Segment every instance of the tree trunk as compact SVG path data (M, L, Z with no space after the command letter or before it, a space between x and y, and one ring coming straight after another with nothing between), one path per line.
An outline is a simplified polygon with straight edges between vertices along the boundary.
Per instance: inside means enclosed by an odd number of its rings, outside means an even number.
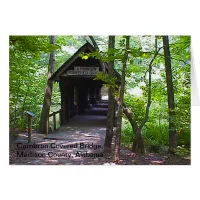
M148 71L149 73L148 94L148 98L147 102L145 115L143 120L140 126L136 128L135 132L135 136L132 147L132 151L136 153L140 153L143 154L145 153L144 147L142 134L142 130L148 120L149 116L150 107L151 105L152 87L152 67L153 63L161 48L160 47L157 51L157 37L155 40L155 52L154 56L150 62Z
M113 117L114 119L114 113L115 101L113 93L114 93L114 89L111 87L109 87L108 90L108 105L107 122L106 135L105 139L104 148L105 151L109 152L111 151L111 147L113 135L113 128L114 122ZM108 69L108 73L111 77L114 76L114 68L113 70L114 64L114 60L110 62L109 61ZM115 45L115 36L109 36L109 40L108 49L114 49Z
M123 113L125 114L131 125L133 130L133 133L136 133L138 128L138 124L136 120L135 119L134 115L131 111L131 110L127 108L125 104L123 104Z
M48 75L47 85L44 98L42 111L41 113L40 124L39 129L40 133L47 135L48 135L49 129L49 115L51 103L52 91L53 85L53 81L49 80L49 79L52 75L54 73L55 67L55 52L53 51L51 51L50 54L49 62ZM55 44L55 36L50 36L50 42L51 44Z
M121 82L120 93L118 102L119 106L118 110L117 121L116 135L115 144L114 161L119 162L120 157L120 153L121 135L122 122L123 108L123 102L124 96L125 84L126 66L128 57L128 53L130 41L130 36L126 36L126 48L123 61L122 71Z
M142 131L141 128L138 128L135 135L132 147L132 151L136 153L140 153L143 154L145 153L144 148L143 139L141 131Z
M174 112L175 106L174 96L173 83L172 77L171 60L169 44L169 41L168 36L162 36L164 49L165 68L166 74L167 89L168 99L168 103L169 121L169 152L173 154L174 150L177 146L177 136L175 124L175 110Z
M126 104L123 104L124 108L123 106L123 113L125 114L131 125L132 126L133 134L135 133L135 137L132 138L134 138L132 147L132 151L136 153L139 153L144 154L144 147L143 140L141 132L142 129L139 127L137 121L135 119L134 114L124 105Z

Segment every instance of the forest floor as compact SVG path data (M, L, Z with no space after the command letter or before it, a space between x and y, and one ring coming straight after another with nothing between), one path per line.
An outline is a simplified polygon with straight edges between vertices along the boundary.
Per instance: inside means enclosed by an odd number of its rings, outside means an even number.
M27 145L27 140L28 136L27 133L19 133L17 138L12 137L10 140L10 164L13 165L116 165L112 160L112 153L103 153L103 146L105 138L106 129L104 125L106 118L103 116L98 116L98 123L98 127L93 127L94 123L91 121L94 119L92 115L85 119L86 120L90 119L91 123L90 125L84 126L84 123L82 119L78 117L74 120L71 121L70 126L63 126L54 132L50 133L47 138L33 130L32 137L32 144L36 144L34 148L27 148L25 149L21 147ZM144 155L140 155L134 154L126 148L122 147L120 153L120 161L117 165L191 165L190 157L182 157L174 155L155 153L147 153ZM79 126L77 126L77 121L79 122ZM65 145L65 147L61 145ZM114 137L113 142L114 144Z

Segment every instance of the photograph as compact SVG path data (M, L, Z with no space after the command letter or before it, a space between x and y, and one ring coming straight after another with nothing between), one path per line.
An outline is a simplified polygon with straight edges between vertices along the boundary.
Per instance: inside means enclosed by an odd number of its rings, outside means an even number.
M123 165L191 165L191 35L185 35L9 35L9 165L111 165L116 166Z

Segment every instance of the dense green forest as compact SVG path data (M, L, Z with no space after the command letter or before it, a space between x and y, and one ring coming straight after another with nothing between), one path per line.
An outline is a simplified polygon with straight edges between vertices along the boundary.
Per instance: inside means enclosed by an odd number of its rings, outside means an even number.
M96 78L104 80L107 87L111 89L112 95L119 104L119 110L121 108L122 122L118 121L119 135L119 144L134 151L139 144L141 137L145 151L152 152L167 152L170 145L175 148L175 153L181 155L186 155L190 153L190 138L191 134L190 119L191 116L190 111L191 104L190 95L191 82L190 77L190 50L191 40L190 36L162 36L142 35L138 36L116 36L113 38L106 36L55 36L56 40L55 44L49 44L49 36L10 36L9 44L10 68L9 76L10 88L9 104L10 124L10 134L15 135L26 130L27 120L23 112L27 110L37 114L33 121L33 129L38 130L45 90L48 76L49 60L49 55L51 51L55 50L55 58L56 70L84 44L89 42L98 49L97 53L81 55L82 59L86 59L91 56L100 59L118 72L124 80L124 88L116 86L111 69L108 75L99 73ZM51 111L60 109L60 92L58 84L54 82L51 106ZM171 86L173 89L173 98L169 95L170 91L168 84L170 81L167 67L170 63L171 73ZM173 139L173 135L178 136ZM135 140L137 144L133 144Z

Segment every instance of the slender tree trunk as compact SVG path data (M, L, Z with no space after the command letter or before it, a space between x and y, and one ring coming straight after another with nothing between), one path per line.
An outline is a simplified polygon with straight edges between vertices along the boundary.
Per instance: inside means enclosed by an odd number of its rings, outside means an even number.
M151 106L152 86L152 67L153 63L156 58L158 54L161 49L160 47L157 51L157 37L155 40L155 51L154 56L150 62L148 71L149 73L149 78L148 76L149 81L148 86L148 98L147 102L145 115L143 120L141 124L137 129L135 133L135 137L133 142L132 149L133 152L138 153L144 154L145 153L143 139L142 134L142 130L148 120L149 116L150 106Z
M99 52L99 48L93 36L91 35L89 35L90 40L91 40L93 45L97 52L98 50ZM100 62L103 69L103 72L105 72L105 65L103 61L99 60L99 62Z
M39 129L40 133L47 135L49 131L49 115L51 103L52 91L53 85L53 81L49 80L49 79L52 75L54 73L55 67L55 52L53 51L51 51L50 54L49 62L48 75L47 85L45 94L44 98L42 111L41 114L40 125ZM51 44L55 44L55 36L50 36L50 42Z
M15 104L14 115L14 120L16 124L17 118L17 105L19 97L19 93L21 85L21 81L19 79L18 85L17 96L16 94L17 97L16 98L17 100Z
M136 129L135 134L134 141L133 139L132 151L136 153L140 153L143 154L145 153L143 139L142 134L142 130L147 121L149 117L149 112L151 104L151 92L152 94L151 81L152 65L153 62L156 56L156 54L155 54L153 59L151 61L149 65L149 69L148 70L149 74L149 78L148 93L148 99L146 109L145 115L143 120L140 126Z
M144 154L145 150L144 152L144 147L142 135L141 130L142 132L141 126L140 128L136 120L135 119L134 115L129 108L128 109L124 103L123 105L123 113L125 114L131 125L133 133L133 140L132 151L135 153L139 153ZM135 137L134 135L135 133Z
M108 152L112 151L111 150L111 147L113 135L113 128L114 122L113 117L114 119L114 113L115 101L113 93L114 93L114 89L111 87L109 87L108 90L108 106L107 121L106 136L104 146L104 150ZM114 76L114 60L110 62L109 61L108 69L108 73L111 77ZM108 50L110 49L114 49L115 45L115 36L109 36L109 39Z
M118 108L117 123L116 133L115 148L114 157L114 161L118 162L120 158L120 153L121 135L122 122L123 108L123 102L124 96L125 84L126 66L127 65L128 53L130 42L130 36L126 36L126 48L124 57L123 62L122 71L121 82L120 93L118 102L119 106Z
M164 49L165 67L166 75L167 89L168 99L168 103L169 121L169 152L173 154L174 150L177 146L177 136L175 124L175 110L174 112L175 107L174 94L173 84L172 75L171 58L170 54L169 41L168 36L162 36Z
M104 146L104 150L105 152L109 152L111 151L111 147L113 135L113 128L114 122L113 117L114 119L114 113L115 101L113 93L114 93L114 89L111 87L109 87L108 90L108 108L107 121L106 136ZM114 76L114 60L110 62L109 61L108 69L108 73L111 77ZM115 36L109 36L108 49L114 49L115 45ZM99 48L93 36L90 35L89 37L93 44L93 45L98 52L99 50ZM104 68L105 68L104 63L101 61L100 61L103 67ZM105 69L104 70L105 72Z
M18 85L17 83L18 88L17 89L17 93L16 98L17 100L15 104L14 115L14 122L16 125L17 117L17 106L19 99L20 90L21 86L21 78L18 79ZM22 69L20 71L22 74Z

